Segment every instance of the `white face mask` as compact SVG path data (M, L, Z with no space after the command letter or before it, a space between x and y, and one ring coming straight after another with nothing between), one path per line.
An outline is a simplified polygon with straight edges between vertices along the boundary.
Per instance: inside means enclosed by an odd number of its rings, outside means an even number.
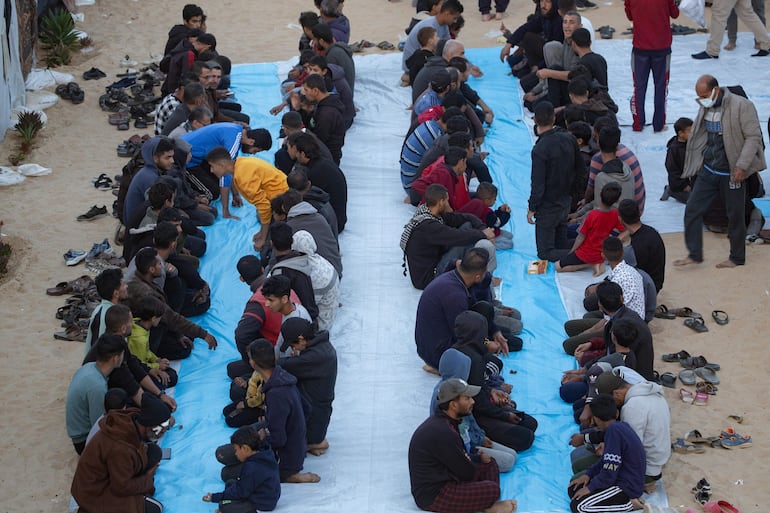
M703 108L707 109L711 108L714 104L718 96L718 89L714 88L709 98L697 98L696 100Z

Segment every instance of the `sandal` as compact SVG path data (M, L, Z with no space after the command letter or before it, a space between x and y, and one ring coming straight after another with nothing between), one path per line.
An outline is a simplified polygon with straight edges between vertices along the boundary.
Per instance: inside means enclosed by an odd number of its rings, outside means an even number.
M695 396L693 400L693 404L696 405L704 406L707 404L708 400L708 395L704 393L700 392L696 392Z
M59 296L67 294L80 293L85 292L90 287L94 285L93 279L89 275L84 275L79 278L68 282L60 282L54 287L46 290L46 295Z
M704 320L700 317L690 317L684 321L684 325L690 328L699 333L704 333L709 331L708 327L705 326Z
M376 45L379 49L387 51L395 50L395 46L389 42L387 41L382 41Z
M708 364L706 358L701 355L701 356L688 357L679 361L680 365L686 369L693 369L697 368L704 367Z
M84 99L84 92L77 83L73 82L69 82L66 87L69 94L69 98L73 104L78 104L83 103Z
M676 452L681 453L701 453L705 452L705 448L695 445L687 444L684 439L679 438L671 444L671 448Z
M54 338L58 340L69 341L85 342L86 336L86 330L76 324L70 324L64 332L57 332L53 334Z
M677 315L672 312L670 312L665 304L662 304L657 306L653 317L664 319L675 319Z
M702 318L701 314L693 311L690 307L683 307L677 309L669 310L673 313L678 317L698 318Z
M701 433L697 430L692 430L685 434L684 439L687 442L691 444L696 444L713 445L714 440L721 440L721 437L715 437L707 438L703 437ZM705 486L709 486L710 490L710 486L707 481L704 480ZM699 482L696 488L699 484L702 488L704 485Z
M707 382L696 382L696 391L699 392L705 393L709 395L715 395L719 388L711 383Z
M720 381L715 372L709 368L703 367L699 367L694 370L694 372L697 376L701 378L706 382L713 385L719 385Z
M675 388L676 380L676 376L670 372L666 372L659 376L659 380L661 385L669 388Z
M599 28L595 30L599 32L602 39L612 39L615 29L612 27L608 25L600 27Z
M711 314L714 321L719 325L724 325L728 324L729 320L729 316L725 311L721 310L714 310Z
M130 114L125 111L119 111L108 115L108 123L111 125L117 125L128 122L130 119Z
M693 370L684 369L679 374L679 378L682 383L689 386L695 385L696 381L697 381Z
M684 389L685 388L680 388L679 394L682 401L691 405L694 399L694 394L688 390Z
M662 355L662 360L665 362L678 362L685 359L690 358L690 354L684 350L679 351L681 352L666 354Z
M61 84L56 87L55 92L57 95L63 99L69 99L71 98L71 94L68 87L68 84Z

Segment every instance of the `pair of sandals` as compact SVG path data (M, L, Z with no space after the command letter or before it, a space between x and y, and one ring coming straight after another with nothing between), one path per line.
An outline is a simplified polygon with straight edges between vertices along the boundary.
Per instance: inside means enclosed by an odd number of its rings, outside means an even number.
M676 24L672 24L671 27L672 35L688 35L693 34L697 32L697 30L691 27Z
M99 176L92 180L92 182L95 188L102 191L111 190L113 187L113 183L112 179L108 177L107 173L103 173L99 175Z
M97 68L93 67L82 74L84 80L97 80L103 78L107 76L103 71Z
M669 309L666 305L662 304L657 306L654 315L657 318L670 320L679 317L685 318L684 325L700 333L708 332L709 330L705 323L701 314L693 311L690 307L686 307L675 309ZM725 325L729 323L729 316L724 310L714 310L711 314L713 320L719 325Z
M74 104L82 104L84 101L85 93L76 82L71 82L67 84L61 84L55 88L55 92L60 98L70 100Z
M363 52L363 50L367 48L376 47L382 50L387 51L391 51L397 48L391 43L387 41L382 41L376 45L366 40L361 40L361 41L353 43L349 45L350 49L355 53Z
M600 33L600 37L603 39L612 39L613 35L616 30L612 27L608 25L607 25L599 27L595 30Z

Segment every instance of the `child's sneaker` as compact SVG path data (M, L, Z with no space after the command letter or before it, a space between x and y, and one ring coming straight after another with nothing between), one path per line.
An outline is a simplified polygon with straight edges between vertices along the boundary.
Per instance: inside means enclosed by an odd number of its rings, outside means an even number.
M63 256L64 259L67 266L72 266L76 265L82 261L86 258L86 251L77 251L70 248Z
M733 434L729 436L722 438L721 443L722 447L727 449L742 448L747 448L752 446L752 439L750 435Z
M94 204L88 212L77 217L77 221L91 221L98 218L106 216L108 214L106 206L98 207Z

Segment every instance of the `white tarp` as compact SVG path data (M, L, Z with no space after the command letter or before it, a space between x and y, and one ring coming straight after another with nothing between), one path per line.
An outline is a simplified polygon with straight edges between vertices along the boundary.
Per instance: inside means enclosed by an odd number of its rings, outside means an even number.
M17 12L15 1L11 0L5 0L5 7L0 14L0 73L5 86L0 91L0 142L4 138L6 131L10 126L12 109L23 106L25 102L25 87L21 67L19 51L19 38ZM6 20L6 11L10 13L10 19ZM10 28L6 32L6 27Z

